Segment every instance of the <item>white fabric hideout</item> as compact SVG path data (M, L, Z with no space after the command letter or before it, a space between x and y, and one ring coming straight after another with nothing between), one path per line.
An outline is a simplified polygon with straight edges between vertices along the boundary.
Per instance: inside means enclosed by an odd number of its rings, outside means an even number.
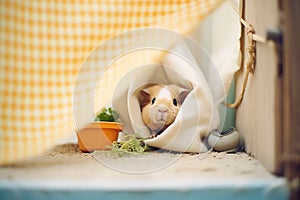
M210 130L217 128L219 125L219 119L217 111L217 107L213 99L208 86L200 70L196 70L196 68L186 62L185 66L181 65L185 61L181 61L178 66L173 67L156 64L146 65L135 69L124 76L117 86L113 98L113 106L120 114L122 120L125 124L124 134L137 134L142 137L150 137L150 132L143 122L139 103L138 99L139 91L149 83L174 84L186 89L191 90L183 103L174 122L161 134L154 138L145 140L146 144L156 147L174 151L187 152L202 152L208 150L202 143L202 141ZM173 55L171 59L177 56Z
M160 135L152 139L147 139L145 143L152 146L174 151L187 152L203 152L207 151L207 147L203 144L203 140L212 129L221 128L224 119L219 109L223 106L234 73L239 69L238 64L240 28L238 16L231 10L230 6L224 4L214 13L199 27L201 34L203 29L206 36L206 30L210 30L209 38L202 38L199 42L204 45L205 50L194 43L189 40L183 41L179 41L172 51L165 56L160 64L152 64L139 67L131 71L122 78L115 89L112 102L113 106L120 114L122 119L126 126L124 132L126 134L137 134L143 137L150 137L150 132L143 122L140 108L138 100L138 92L148 83L174 84L191 91L185 100L174 122ZM215 33L222 31L222 37ZM222 22L219 20L222 15Z

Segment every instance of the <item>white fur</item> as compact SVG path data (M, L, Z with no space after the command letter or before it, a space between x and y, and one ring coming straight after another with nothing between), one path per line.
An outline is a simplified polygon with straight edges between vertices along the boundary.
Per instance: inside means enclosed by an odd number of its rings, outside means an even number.
M158 99L162 99L171 100L172 96L171 97L171 93L169 89L165 87L161 88L161 89L158 95L157 96Z

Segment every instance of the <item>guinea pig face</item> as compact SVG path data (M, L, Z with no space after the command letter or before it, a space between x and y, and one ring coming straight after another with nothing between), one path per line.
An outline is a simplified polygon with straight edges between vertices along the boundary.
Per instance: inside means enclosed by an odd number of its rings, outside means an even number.
M153 131L157 132L161 131L169 125L174 122L175 119L180 108L182 102L182 98L180 98L181 93L177 95L167 87L164 87L160 85L155 85L148 88L141 90L140 93L143 98L141 103L142 111L142 117L145 124ZM185 97L187 94L185 91Z
M170 125L175 119L177 115L180 106L177 98L173 93L172 95L171 91L166 88L162 88L159 92L159 93L155 95L151 95L151 101L149 105L148 103L149 109L149 117L153 123L162 125Z

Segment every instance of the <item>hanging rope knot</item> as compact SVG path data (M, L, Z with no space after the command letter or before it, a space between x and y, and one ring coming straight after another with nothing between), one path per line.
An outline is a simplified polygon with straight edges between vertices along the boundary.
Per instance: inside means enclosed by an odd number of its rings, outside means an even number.
M248 42L248 46L246 50L247 50L248 54L248 59L246 63L246 67L248 71L252 74L254 73L255 54L255 44L253 40L253 35L255 32L251 24L248 24L247 28Z
M254 72L255 55L255 47L251 45L252 46L248 46L247 49L249 57L248 58L246 65L247 71L248 69L251 74L255 73Z
M235 108L239 106L243 99L246 87L248 80L249 74L253 74L254 73L255 55L255 43L253 40L253 35L255 32L251 24L248 24L245 20L241 20L243 24L246 24L247 30L246 28L246 33L248 37L248 46L246 49L248 54L248 58L246 64L246 68L247 70L244 79L242 87L242 90L240 94L236 99L234 103L230 104L227 103L227 107L231 108Z
M246 28L241 30L245 31L248 38L248 45L246 49L248 56L247 60L245 64L246 71L244 74L244 79L241 91L239 95L236 99L234 103L227 103L227 107L232 108L236 108L239 106L243 99L248 80L249 74L253 74L254 72L255 61L256 57L256 53L255 49L256 41L261 42L266 42L266 38L261 37L255 34L255 30L253 29L252 25L242 18L243 14L243 0L241 0L240 2L239 0L240 6L239 14L240 16L240 22L242 26ZM244 40L244 34L242 34L241 38L240 36L240 41ZM243 59L245 55L242 52L242 54ZM243 50L242 48L241 51Z

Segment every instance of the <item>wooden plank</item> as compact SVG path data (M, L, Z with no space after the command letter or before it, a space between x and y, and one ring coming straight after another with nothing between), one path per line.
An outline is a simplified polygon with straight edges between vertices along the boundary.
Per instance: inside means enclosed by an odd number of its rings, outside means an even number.
M280 102L277 97L280 96L280 92L277 88L280 84L280 80L278 74L278 63L277 52L275 44L267 42L268 43L256 43L256 59L254 75L250 75L243 101L239 108L237 110L237 119L236 126L239 131L244 137L246 151L262 162L270 171L276 173L280 172L279 158L278 153L281 152L280 138L281 126L278 117L280 117ZM265 37L266 33L269 28L277 28L279 25L279 11L277 1L269 0L262 1L258 0L254 0L250 1L245 1L244 14L245 20L252 25L257 35ZM237 95L239 94L245 71L244 69L237 74ZM247 37L245 34L245 48L243 52L245 56L245 63L247 60L247 55L246 51L247 43Z
M300 30L300 26L299 22L300 16L300 0L290 0L288 1L282 1L283 11L284 36L283 39L284 60L283 77L283 90L284 94L283 103L284 141L284 158L285 163L284 168L284 172L286 177L291 180L296 180L296 182L300 180L300 136L299 132L300 128L300 111L299 107L300 97L300 92L299 88L300 82L300 44L299 40ZM300 199L300 187L298 184L298 188L294 188L292 199Z

